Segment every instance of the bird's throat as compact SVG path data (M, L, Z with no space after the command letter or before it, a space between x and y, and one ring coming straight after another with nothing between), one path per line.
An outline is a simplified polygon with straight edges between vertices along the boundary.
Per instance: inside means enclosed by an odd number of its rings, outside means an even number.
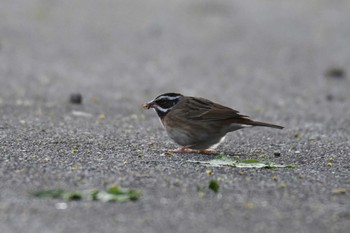
M156 108L155 109L155 110L159 117L162 119L168 114L169 110L162 109Z

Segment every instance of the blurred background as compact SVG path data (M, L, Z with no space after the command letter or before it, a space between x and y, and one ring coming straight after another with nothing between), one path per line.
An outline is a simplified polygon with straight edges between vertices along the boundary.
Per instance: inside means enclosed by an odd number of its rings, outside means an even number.
M294 1L272 0L178 0L174 1L142 0L0 0L0 232L65 232L111 232L117 230L123 232L170 232L248 232L346 232L349 228L350 205L349 200L350 58L350 0L312 0ZM194 96L201 96L231 107L255 119L285 126L284 130L263 129L243 130L230 134L219 149L237 159L256 159L298 166L292 169L265 169L207 168L194 163L185 163L187 159L206 160L212 157L195 154L162 156L163 150L176 148L163 130L155 113L142 109L142 104L160 94L171 91ZM90 201L68 202L66 211L55 207L56 200L38 200L29 195L30 191L43 188L64 188L70 191L101 188L114 183L140 190L142 194L141 201L121 204L99 203ZM207 188L211 178L221 184L217 194ZM204 186L206 193L200 196Z
M71 93L81 93L87 102L101 101L112 108L137 106L161 93L171 91L206 97L249 113L277 108L283 118L298 111L304 117L305 112L312 112L313 117L318 110L312 111L309 107L324 101L344 101L349 82L338 81L345 78L350 61L350 32L349 1L317 1L313 0L299 1L260 0L256 1L224 0L213 1L207 0L150 1L80 0L25 0L2 0L0 10L0 55L1 103L40 103L50 105L65 102ZM335 74L337 80L328 79Z

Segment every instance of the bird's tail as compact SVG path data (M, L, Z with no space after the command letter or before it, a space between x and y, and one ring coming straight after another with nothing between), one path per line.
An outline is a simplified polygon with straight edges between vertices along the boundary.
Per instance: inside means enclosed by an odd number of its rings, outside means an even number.
M249 123L251 124L249 125L256 126L269 127L278 129L282 129L285 127L277 125L263 122L255 121L253 121Z
M255 121L254 121L250 119L245 119L245 121L241 123L248 125L255 126L269 127L278 129L282 129L285 127L277 125L263 122Z

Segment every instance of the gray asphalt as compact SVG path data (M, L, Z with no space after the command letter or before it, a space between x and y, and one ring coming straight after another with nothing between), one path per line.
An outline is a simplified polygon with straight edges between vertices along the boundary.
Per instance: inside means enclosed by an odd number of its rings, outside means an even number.
M278 1L274 0L252 1L107 1L79 0L73 1L14 0L1 2L0 19L0 233L27 232L215 232L219 233L238 232L350 232L350 148L349 144L350 124L350 45L350 2L345 0L333 1ZM189 160L211 160L215 155L185 154L163 156L164 150L178 147L166 136L154 112L142 109L142 104L160 94L169 91L179 92L186 95L201 96L234 108L254 119L286 126L283 130L260 128L247 129L229 134L218 150L237 159L256 159L284 164L295 164L297 168L251 169L226 167L212 168L185 162ZM56 208L65 200L37 199L29 194L34 191L53 188L62 188L69 191L106 188L112 183L142 191L142 196L137 202L105 203L90 201L67 202L67 209ZM83 104L69 104L69 95L79 92L83 97ZM219 192L215 193L207 187L210 180L215 180L220 184Z

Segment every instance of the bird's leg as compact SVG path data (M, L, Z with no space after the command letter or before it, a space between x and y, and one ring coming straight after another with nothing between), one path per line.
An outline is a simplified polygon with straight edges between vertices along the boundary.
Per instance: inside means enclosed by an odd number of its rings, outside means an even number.
M213 149L204 149L202 150L198 150L200 154L201 153L208 154L208 155L217 154L217 152Z
M217 152L213 149L203 149L201 150L188 148L187 146L179 148L172 150L167 150L168 152L181 153L202 153L210 155L211 154L216 154Z
M168 152L183 153L190 153L195 151L187 147L181 147L176 149L171 150L167 150Z

